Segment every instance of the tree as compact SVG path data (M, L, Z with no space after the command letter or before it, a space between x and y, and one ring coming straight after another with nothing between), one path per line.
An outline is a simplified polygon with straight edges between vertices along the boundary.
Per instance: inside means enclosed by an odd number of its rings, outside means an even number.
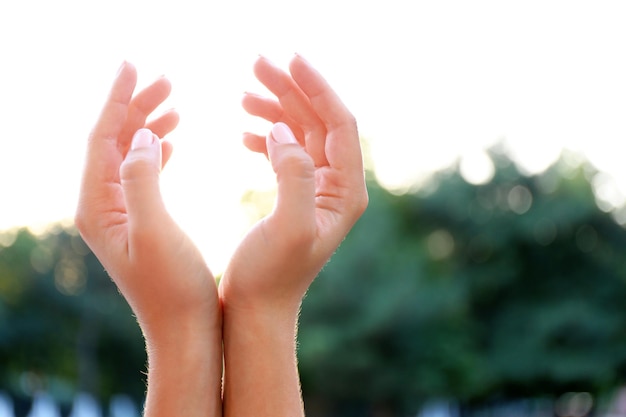
M25 229L10 232L15 236L12 244L0 248L0 364L0 388L18 396L28 395L39 389L48 389L62 402L71 402L76 391L89 392L104 400L116 393L126 392L141 400L144 391L141 374L145 361L142 339L131 312L100 264L82 240L73 227L64 228L60 225L54 225L45 233L37 237Z
M626 231L597 206L589 179L596 173L588 163L568 169L565 157L539 176L523 176L507 156L492 150L491 157L498 169L490 183L476 187L464 181L457 167L435 174L430 184L419 191L397 196L370 182L370 207L312 286L302 308L300 331L300 360L305 394L335 403L374 404L392 409L415 408L418 403L429 398L454 397L469 402L496 398L550 395L572 389L603 393L619 383L626 371L626 311L622 307L626 294Z

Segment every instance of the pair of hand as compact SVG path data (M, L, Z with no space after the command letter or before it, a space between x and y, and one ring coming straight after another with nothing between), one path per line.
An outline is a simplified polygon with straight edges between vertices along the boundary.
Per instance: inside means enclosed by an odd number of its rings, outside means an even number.
M300 303L307 288L368 204L356 121L322 77L299 55L291 61L289 75L261 56L254 65L255 75L276 96L277 100L249 94L243 100L244 109L275 124L268 135L244 134L244 143L250 150L266 154L277 176L278 194L274 210L251 229L235 252L217 289L213 276L193 243L169 216L159 192L159 174L172 152L171 143L161 139L176 127L179 116L172 110L147 123L148 116L168 97L172 85L162 77L133 97L137 72L131 64L123 63L90 138L76 219L78 230L111 276L134 311L146 339L149 362L146 415L217 415L221 414L222 343L224 347L224 414L263 414L258 407L273 415L297 412L299 394L293 347L295 323ZM256 382L265 372L278 377L277 385ZM236 398L249 396L248 402Z

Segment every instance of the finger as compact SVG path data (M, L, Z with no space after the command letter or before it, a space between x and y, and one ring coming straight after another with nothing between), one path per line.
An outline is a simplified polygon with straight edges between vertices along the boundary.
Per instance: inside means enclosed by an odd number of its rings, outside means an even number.
M157 118L147 123L146 123L144 127L150 130L159 137L162 138L168 134L175 129L179 122L180 118L178 113L173 109L167 111L163 114Z
M135 66L125 61L120 67L102 111L93 131L93 138L98 142L102 140L116 140L119 133L125 123L127 110L136 84L137 76Z
M336 128L348 124L352 125L351 121L352 115L327 82L314 67L300 55L296 55L292 60L290 64L290 71L296 83L306 95L314 110L328 128Z
M266 138L255 134L246 132L243 136L243 144L251 151L264 154L267 156Z
M276 123L286 117L282 108L277 101L252 93L246 92L242 99L242 106L249 114L261 117L273 123Z
M139 129L133 137L131 146L120 168L120 177L128 216L129 238L129 254L132 258L133 239L144 239L148 234L162 226L163 219L167 217L160 191L159 182L159 176L161 168L161 144L157 137L149 129Z
M326 134L325 127L321 121L317 116L308 99L289 74L286 73L277 67L264 57L260 57L255 63L254 70L256 76L272 93L276 95L283 109L296 124L300 126L305 133L305 140L307 152L312 156L317 166L327 165L324 148Z
M161 160L162 158L161 166L161 170L163 169L169 160L173 152L173 147L172 143L166 140L162 140L161 143Z
M124 153L127 151L133 136L136 131L144 126L148 117L169 95L171 91L171 83L166 78L161 77L137 94L131 101L128 108L128 112L124 126L119 136L119 142L120 150Z
M290 64L290 71L295 81L308 98L311 105L328 130L326 153L330 165L338 169L360 170L362 175L362 160L359 137L355 119L323 77L301 56L296 55Z
M353 223L362 213L367 205L368 201L359 136L355 119L323 77L301 56L297 55L290 63L290 71L295 81L308 97L312 106L327 128L326 155L331 166L336 172L337 185L340 189L349 191L343 194L342 206L348 210L349 215L343 218L348 222L347 228L351 227Z
M254 66L254 71L256 76L278 99L283 109L298 123L307 128L314 127L319 121L310 105L307 98L291 77L264 57L260 57L256 62Z
M81 183L80 194L75 217L76 224L85 240L89 241L97 238L103 228L112 221L117 224L125 222L125 208L119 198L119 190L116 185L119 181L119 168L122 161L122 155L118 152L117 139L125 121L127 109L136 84L136 69L132 64L124 62L119 69L101 113L89 137L84 171Z
M117 145L117 138L125 123L127 110L136 84L137 75L135 67L131 63L124 62L120 68L101 113L90 135L87 150L87 157L85 173L83 180L84 186L82 192L88 192L107 182L116 181L121 160Z
M293 233L299 234L303 232L307 234L312 231L305 228L315 226L315 167L312 158L298 142L288 126L282 123L276 123L266 141L270 161L276 174L278 189L276 205L274 210L268 221L277 222L276 230L284 230L286 235Z
M290 128L298 140L301 145L305 146L305 140L304 133L298 124L285 113L279 102L251 93L246 93L242 100L242 107L251 115L260 117L274 124L280 122L286 123ZM265 141L265 137L263 137L263 141Z

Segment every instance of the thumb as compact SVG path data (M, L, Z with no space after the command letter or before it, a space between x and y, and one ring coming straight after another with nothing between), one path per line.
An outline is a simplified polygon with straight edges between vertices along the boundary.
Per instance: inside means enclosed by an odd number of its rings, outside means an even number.
M303 147L299 143L288 126L283 123L275 123L266 140L268 154L272 167L276 174L278 186L277 202L272 217L282 226L290 228L313 224L315 212L315 169L313 160Z
M133 136L131 146L120 168L120 178L125 200L130 232L138 230L149 230L163 220L165 210L159 187L159 178L161 167L161 147L158 137L148 129L139 129Z

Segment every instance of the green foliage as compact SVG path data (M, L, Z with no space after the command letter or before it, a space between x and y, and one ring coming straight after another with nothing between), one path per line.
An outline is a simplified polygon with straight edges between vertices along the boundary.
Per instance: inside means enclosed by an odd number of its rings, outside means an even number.
M594 173L590 166L567 167L563 159L540 176L524 177L507 157L492 151L491 156L497 167L494 179L484 186L466 184L456 168L437 174L422 191L396 196L370 182L370 207L310 289L302 308L299 353L305 394L335 402L378 404L397 409L411 407L428 398L455 397L466 401L555 394L568 390L585 390L602 393L620 383L626 375L626 309L622 308L626 293L626 231L597 207L589 180Z
M42 236L35 236L25 229L14 231L14 242L9 246L0 248L0 388L19 396L29 395L40 388L50 390L62 401L69 401L77 390L91 392L104 399L115 393L126 392L141 399L144 389L141 372L144 368L145 356L141 335L129 309L102 267L73 228L67 229L56 226Z

